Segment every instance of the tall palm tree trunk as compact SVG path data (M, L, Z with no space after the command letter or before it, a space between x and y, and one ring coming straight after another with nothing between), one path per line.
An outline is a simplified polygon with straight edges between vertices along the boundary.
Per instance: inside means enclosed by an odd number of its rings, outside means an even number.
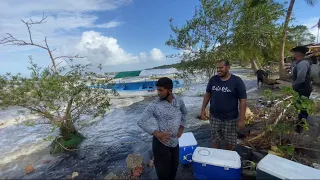
M282 80L287 78L287 75L285 69L284 56L285 46L287 34L288 25L292 14L292 10L295 2L295 0L290 0L290 2L286 17L284 25L282 34L281 49L280 59L279 66L279 78L282 79Z
M319 27L318 26L317 36L317 43L319 43L319 36L320 24L318 25Z

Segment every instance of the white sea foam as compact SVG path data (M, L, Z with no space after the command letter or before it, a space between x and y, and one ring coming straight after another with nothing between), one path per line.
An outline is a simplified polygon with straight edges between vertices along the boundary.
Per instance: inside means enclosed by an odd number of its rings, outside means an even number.
M26 156L36 152L42 150L50 145L50 142L45 141L42 139L50 135L54 136L58 134L57 130L50 134L50 125L38 125L31 127L23 125L23 122L28 119L36 119L40 117L28 114L21 115L18 112L24 108L14 107L8 108L10 109L0 111L0 146L1 144L0 153L0 168L11 161L19 159L19 157ZM111 99L111 107L107 114L104 118L98 118L92 121L97 123L90 123L90 125L85 127L80 130L85 136L95 141L104 141L104 143L116 143L124 141L131 141L135 134L141 132L137 126L135 121L131 121L140 115L134 110L128 114L123 109L123 108L145 99L142 97L133 97L135 98L115 99ZM201 105L202 101L201 97L196 93L205 91L206 83L202 78L196 78L192 84L188 85L189 90L185 91L183 97L185 101L187 108L192 108ZM245 80L247 88L250 92L254 90L255 82L251 82L251 80ZM94 143L96 142L86 141L86 143ZM14 168L13 165L9 168Z

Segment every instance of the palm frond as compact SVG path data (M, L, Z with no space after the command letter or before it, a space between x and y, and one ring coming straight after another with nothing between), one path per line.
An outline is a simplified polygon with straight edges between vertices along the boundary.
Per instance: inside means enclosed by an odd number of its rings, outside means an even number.
M309 5L313 6L319 1L317 0L305 0L305 2Z

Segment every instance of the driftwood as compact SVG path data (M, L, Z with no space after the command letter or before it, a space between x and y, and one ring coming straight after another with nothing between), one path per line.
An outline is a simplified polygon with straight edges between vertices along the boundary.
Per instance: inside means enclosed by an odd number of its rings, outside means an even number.
M293 96L289 96L283 99L284 100L279 101L275 104L274 105L273 107L276 107L277 106L284 101L291 99Z
M286 107L285 109L284 107L284 109L279 115L275 121L273 125L274 126L275 126L285 113L287 110L292 104L293 103L289 103Z
M279 121L283 116L286 112L288 108L293 104L291 103L289 103L278 116L273 124L273 127L276 126ZM242 144L245 143L249 143L262 137L268 132L271 130L266 130L264 131L258 135L250 139L244 141ZM274 106L275 108L278 105L282 102L291 98L292 98L292 96L288 96L290 97L287 97L283 100L276 103Z

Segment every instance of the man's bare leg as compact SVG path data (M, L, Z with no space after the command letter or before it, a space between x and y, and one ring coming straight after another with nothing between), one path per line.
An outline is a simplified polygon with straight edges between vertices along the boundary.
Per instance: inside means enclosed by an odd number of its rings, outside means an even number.
M229 144L226 144L226 150L228 150L235 151L235 147Z

